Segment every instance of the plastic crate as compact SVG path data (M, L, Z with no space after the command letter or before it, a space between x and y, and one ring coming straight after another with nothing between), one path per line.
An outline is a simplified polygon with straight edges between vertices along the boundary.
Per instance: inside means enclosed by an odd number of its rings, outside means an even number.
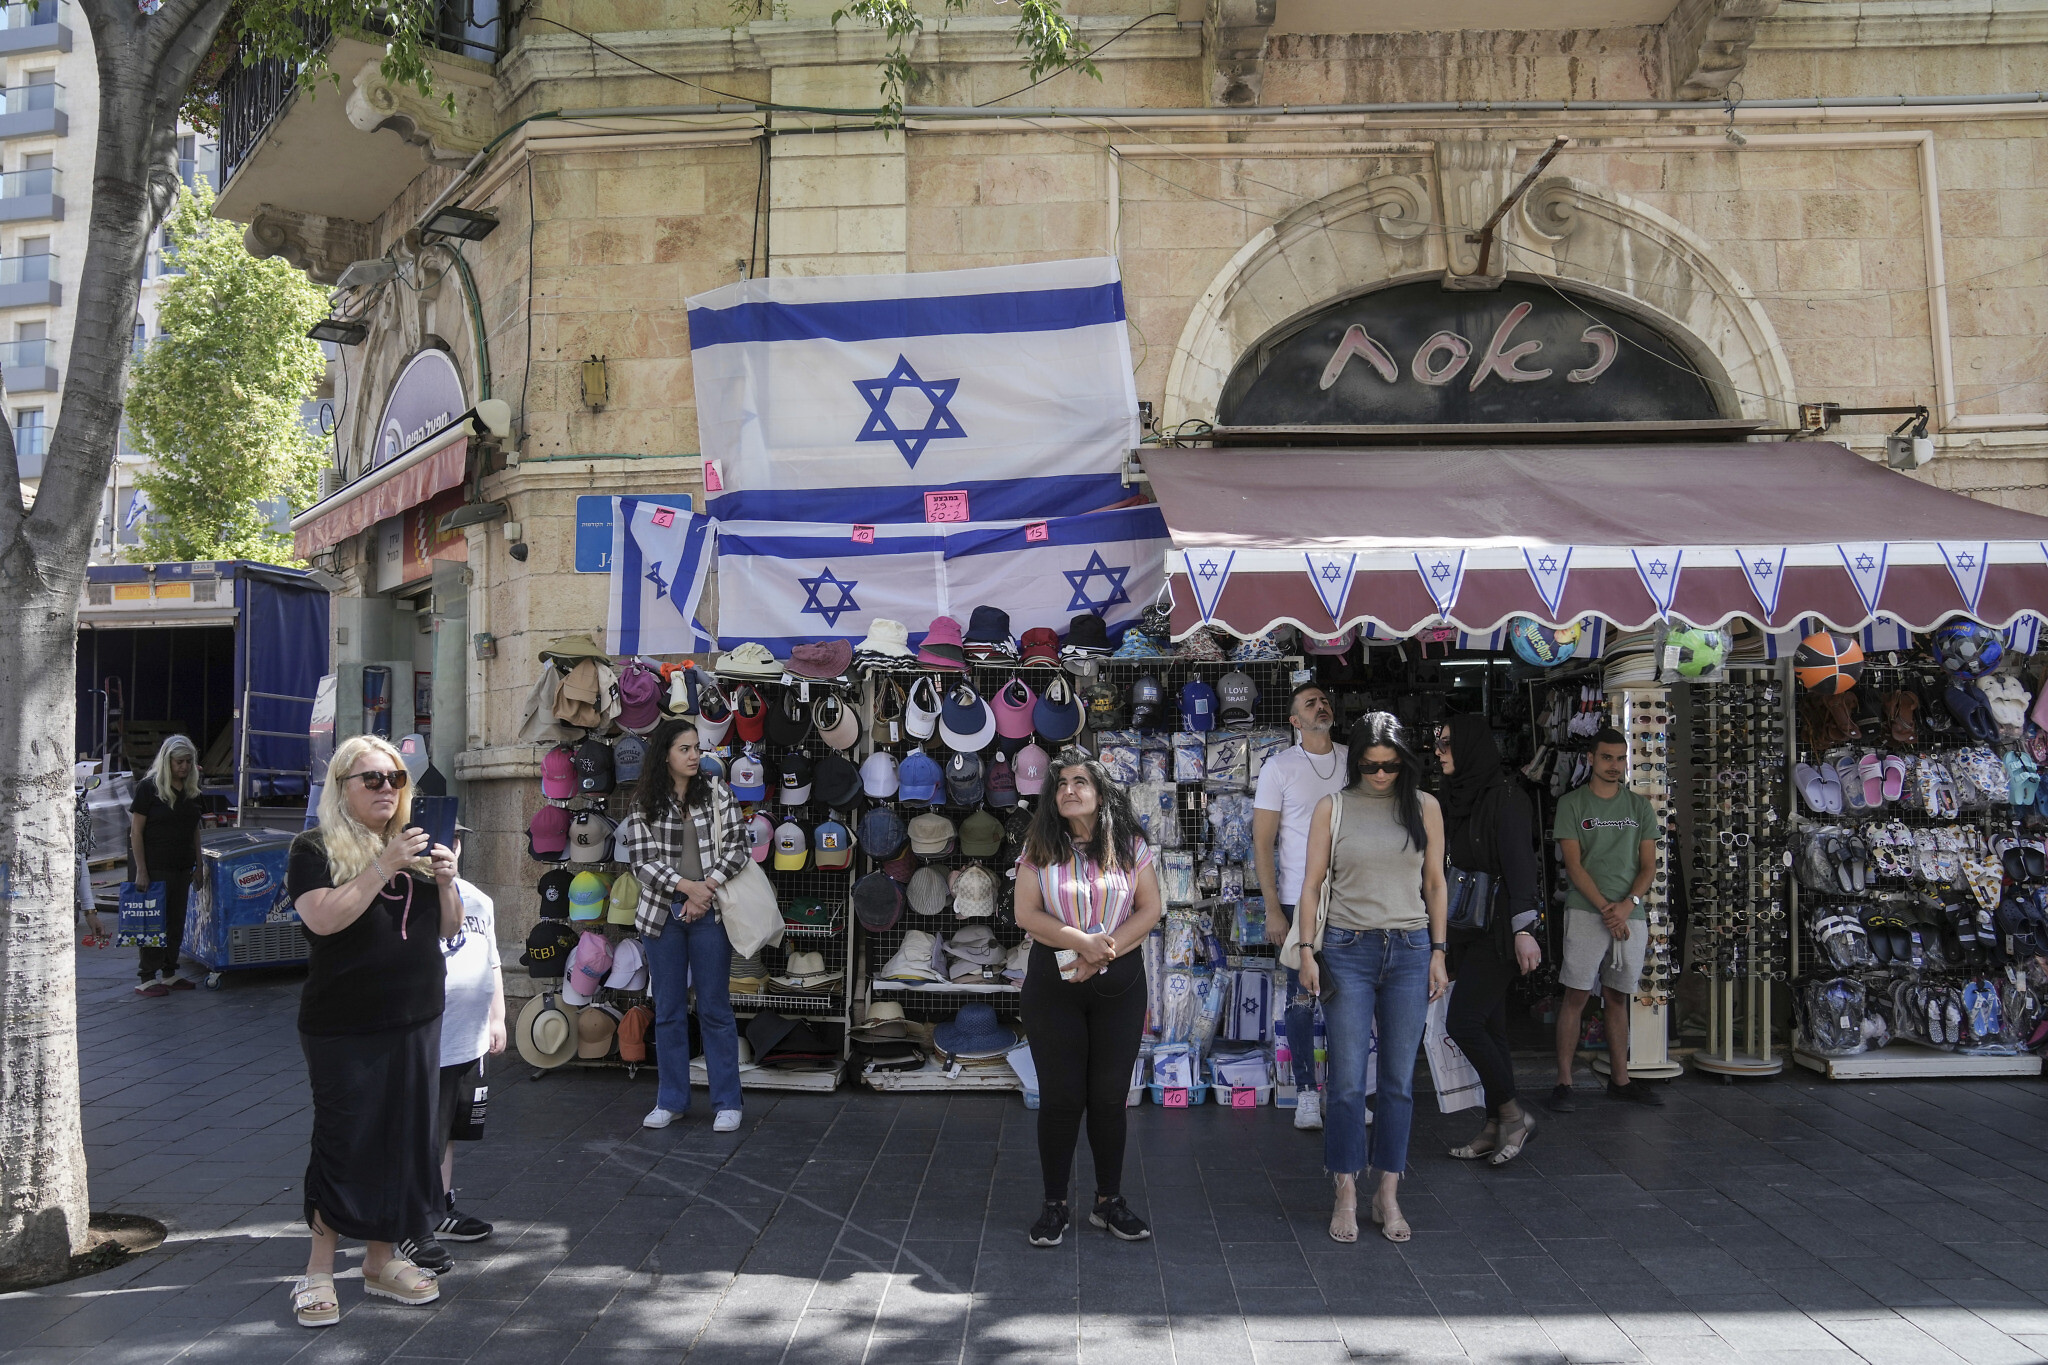
M1275 1088L1271 1085L1252 1087L1231 1087L1216 1083L1210 1087L1215 1101L1218 1105L1235 1108L1262 1107L1272 1105ZM1249 1095L1253 1097L1249 1105L1239 1099L1240 1095Z
M1165 1087L1153 1082L1149 1087L1151 1100L1155 1104L1167 1107L1193 1107L1207 1102L1210 1087L1206 1082L1185 1088L1185 1104L1169 1104Z

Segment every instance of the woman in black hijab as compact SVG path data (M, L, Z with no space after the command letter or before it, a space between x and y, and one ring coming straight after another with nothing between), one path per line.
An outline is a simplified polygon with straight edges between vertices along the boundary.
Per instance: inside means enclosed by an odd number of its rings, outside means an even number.
M1539 932L1542 907L1535 851L1531 801L1505 774L1490 727L1483 716L1455 716L1438 731L1435 748L1445 777L1441 798L1446 832L1446 857L1452 868L1489 874L1493 880L1493 912L1485 929L1449 932L1449 964L1455 981L1446 1015L1447 1032L1476 1068L1483 1086L1488 1117L1484 1131L1470 1143L1450 1150L1451 1157L1503 1165L1517 1157L1535 1132L1535 1120L1518 1101L1506 1027L1506 994L1514 974L1531 972L1541 961Z

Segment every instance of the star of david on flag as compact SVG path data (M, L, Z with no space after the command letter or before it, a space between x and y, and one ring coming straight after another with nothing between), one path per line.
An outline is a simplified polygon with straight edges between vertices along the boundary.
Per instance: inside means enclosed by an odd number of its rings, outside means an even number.
M1319 600L1332 619L1332 630L1342 627L1342 612L1348 595L1358 556L1354 553L1304 552L1304 559L1310 582Z
M686 500L612 498L612 548L606 624L607 648L613 655L690 653L710 648L710 635L696 619L704 584L715 553L716 527L710 518L689 512Z
M925 381L906 358L899 353L895 367L885 378L856 380L853 385L867 401L870 411L855 441L889 441L895 444L909 466L914 467L931 439L965 438L966 434L947 406L961 383L959 378ZM898 390L911 388L928 400L929 411L922 426L905 429L891 416L890 405Z
M1572 553L1571 547L1545 547L1536 549L1524 548L1523 553L1526 566L1534 585L1553 620L1558 616L1567 584Z
M1838 543L1838 553L1867 611L1876 614L1882 594L1887 570L1889 551L1888 543Z
M836 627L841 615L860 610L850 590L858 584L858 580L838 580L829 566L825 566L815 577L797 579L807 594L805 604L800 610L806 614L816 614L822 617L828 627ZM828 588L837 593L832 602L822 601L822 595Z
M1447 617L1451 614L1464 579L1466 550L1428 550L1413 552L1413 558L1418 572L1440 616Z
M1193 589L1198 611L1204 623L1213 622L1223 589L1228 580L1235 556L1234 552L1220 554L1212 551L1184 551L1181 558Z
M1683 563L1683 550L1677 547L1653 547L1630 550L1641 579L1660 617L1669 615L1678 585Z
M1975 613L1981 596L1989 563L1989 543L1967 543L1939 542L1938 546L1965 605L1971 613Z
M1788 548L1783 546L1761 547L1736 547L1737 558L1748 584L1762 609L1763 619L1767 622L1774 619L1783 582Z
M1064 576L1073 591L1067 609L1070 613L1089 612L1104 617L1111 607L1131 602L1124 583L1131 571L1129 565L1113 567L1105 563L1101 553L1091 553L1086 565L1079 571L1064 571ZM1103 581L1101 586L1091 590L1090 581L1099 578Z

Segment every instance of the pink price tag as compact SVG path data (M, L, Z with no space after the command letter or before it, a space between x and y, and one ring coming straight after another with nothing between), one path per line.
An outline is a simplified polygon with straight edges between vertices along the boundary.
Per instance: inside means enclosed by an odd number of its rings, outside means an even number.
M871 525L856 525L852 527L851 538L854 543L861 544L873 544L875 540L875 528Z
M1164 1107L1186 1109L1189 1103L1189 1091L1184 1088L1170 1088L1163 1092Z
M1443 644L1455 642L1459 633L1456 627L1443 626L1430 628L1423 632L1423 639L1428 643Z
M1257 1097L1255 1088L1248 1088L1238 1087L1231 1090L1231 1108L1236 1109L1252 1109L1257 1107Z
M1025 535L1027 543L1040 543L1049 542L1050 537L1049 526L1045 521L1037 521L1027 525Z
M703 482L707 493L718 493L724 491L720 461L707 459L703 462L702 471Z
M927 523L939 523L966 522L970 520L969 513L968 494L964 491L925 492L924 497Z
M675 512L667 508L659 508L651 515L650 520L652 525L659 528L667 528L673 525L675 518Z

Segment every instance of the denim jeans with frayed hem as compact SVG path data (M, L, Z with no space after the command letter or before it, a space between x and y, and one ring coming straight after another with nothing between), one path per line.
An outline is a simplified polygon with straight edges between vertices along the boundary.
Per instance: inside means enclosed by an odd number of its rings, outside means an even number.
M1285 1008L1283 1018L1283 1032L1289 1046L1291 1057L1292 1080L1297 1090L1312 1090L1315 1086L1314 1034L1313 1027L1313 998L1302 989L1297 971L1284 967ZM1282 905L1278 908L1291 926L1294 920L1295 906Z
M1412 1120L1416 1060L1426 1027L1431 950L1428 930L1350 930L1332 926L1325 932L1322 969L1335 988L1335 1000L1324 1000L1327 1039L1325 1130L1326 1167L1332 1174L1355 1175L1369 1168L1382 1173L1405 1173ZM1379 1036L1378 1076L1368 1136L1366 1074L1374 1022Z
M730 999L731 944L720 920L712 915L688 923L672 912L658 937L642 937L654 1005L658 1076L657 1106L678 1115L687 1111L690 1103L689 991L694 987L700 1038L703 1046L713 1111L742 1109L738 1056L738 1030Z

